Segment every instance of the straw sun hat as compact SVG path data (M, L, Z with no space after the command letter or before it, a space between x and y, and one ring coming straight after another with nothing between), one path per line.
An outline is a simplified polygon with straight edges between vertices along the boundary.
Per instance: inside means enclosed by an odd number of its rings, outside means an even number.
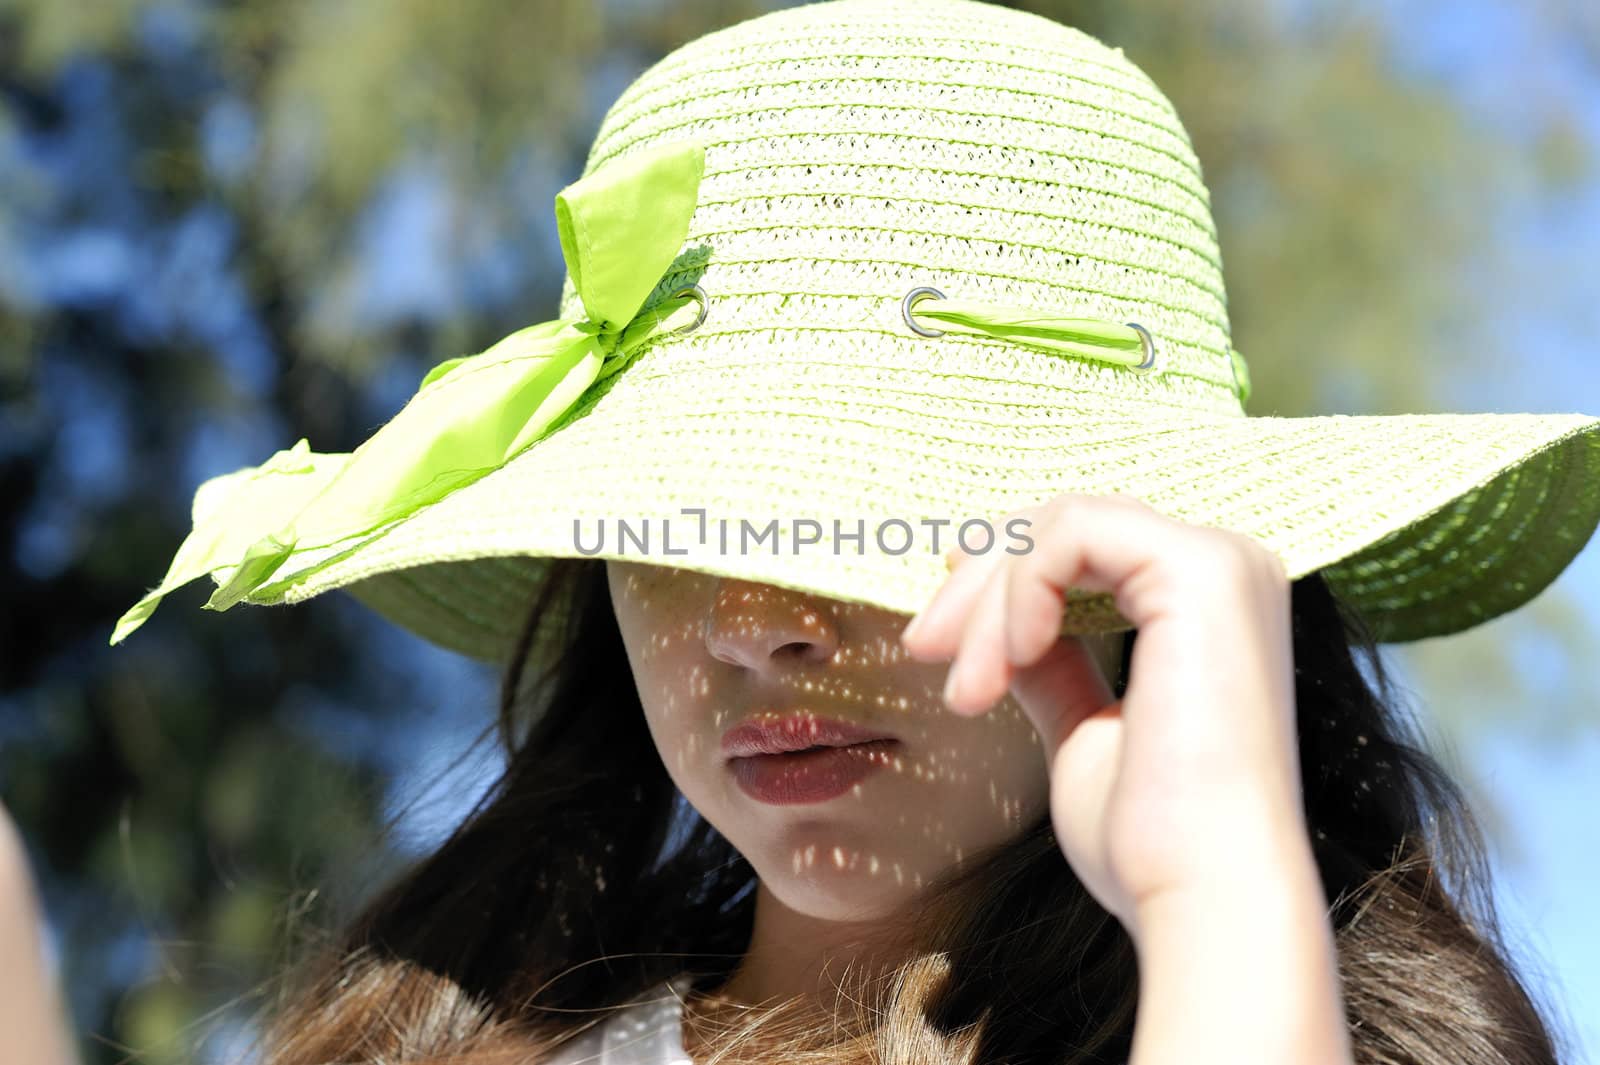
M1169 517L1243 532L1277 553L1292 579L1318 569L1388 643L1462 630L1526 603L1567 567L1600 522L1600 418L1576 414L1247 417L1248 366L1232 344L1218 240L1199 163L1171 102L1121 51L1048 19L971 0L830 0L758 16L688 43L644 71L605 114L581 177L556 198L567 275L557 317L431 371L402 412L351 454L312 452L304 439L260 464L203 482L193 501L193 526L164 581L118 621L113 644L138 627L168 591L205 574L218 586L207 607L298 602L339 587L426 639L482 660L504 660L552 556L640 559L915 613L940 586L957 529L972 550L1016 544L999 518L1064 492L1133 494ZM1109 596L1068 593L1064 633L1127 630Z

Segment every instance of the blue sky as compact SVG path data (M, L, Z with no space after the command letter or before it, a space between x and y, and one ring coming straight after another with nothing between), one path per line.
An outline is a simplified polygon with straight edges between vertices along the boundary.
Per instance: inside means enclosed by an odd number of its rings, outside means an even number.
M1593 781L1600 777L1600 714L1590 707L1591 728L1564 746L1537 739L1527 720L1553 710L1534 706L1505 709L1505 726L1484 730L1461 752L1507 816L1515 838L1495 848L1497 893L1509 939L1522 953L1523 972L1565 1018L1574 1045L1571 1060L1579 1065L1600 1063L1600 918L1595 914L1594 888L1600 884L1600 809ZM1445 382L1447 399L1462 410L1600 413L1600 233L1600 175L1595 175L1570 197L1557 201L1514 200L1503 205L1504 237L1531 268L1550 272L1534 303L1504 306L1499 342L1517 341L1489 372ZM1397 0L1371 5L1387 17L1405 66L1419 78L1446 84L1482 121L1523 133L1534 128L1529 118L1556 106L1568 110L1600 153L1600 41L1591 41L1587 55L1570 35L1552 31L1528 15L1532 6L1485 0ZM1591 624L1600 630L1600 543L1593 540L1553 586L1584 605ZM1509 632L1515 620L1492 623Z

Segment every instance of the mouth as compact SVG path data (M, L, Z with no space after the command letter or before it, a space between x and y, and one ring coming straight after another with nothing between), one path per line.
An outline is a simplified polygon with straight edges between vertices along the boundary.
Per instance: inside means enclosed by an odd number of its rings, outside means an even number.
M898 738L883 730L838 719L821 717L810 713L792 713L782 716L763 715L736 725L723 734L721 745L722 754L729 760L766 755L782 755L870 744L879 748L899 744Z
M899 740L885 739L833 747L823 746L777 754L762 754L731 759L727 764L735 783L750 798L775 807L823 803L857 790L868 777L894 763L893 750L899 746Z

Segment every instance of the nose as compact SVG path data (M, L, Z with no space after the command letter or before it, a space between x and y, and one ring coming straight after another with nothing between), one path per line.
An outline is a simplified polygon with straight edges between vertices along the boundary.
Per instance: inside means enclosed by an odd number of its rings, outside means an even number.
M763 583L719 578L705 624L705 643L710 654L718 660L770 676L801 662L824 662L832 658L839 644L837 625L828 606L812 595Z

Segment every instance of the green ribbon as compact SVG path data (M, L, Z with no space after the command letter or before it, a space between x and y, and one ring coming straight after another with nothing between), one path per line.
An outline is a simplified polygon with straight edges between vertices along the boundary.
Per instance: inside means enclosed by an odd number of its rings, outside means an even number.
M696 297L679 295L646 309L642 306L679 253L695 209L704 168L704 145L696 140L674 140L640 149L565 187L554 199L562 255L586 314L582 318L553 320L518 330L477 355L449 359L430 370L403 409L351 453L313 453L304 438L265 462L209 481L195 497L193 529L178 550L164 580L119 618L109 643L116 644L140 626L167 593L192 580L232 565L234 572L211 596L204 608L224 611L259 588L295 553L323 548L396 522L498 468L552 430L593 384L624 367L630 354Z
M1247 403L1252 393L1252 388L1247 361L1240 351L1230 348L1229 354L1233 369L1237 392L1241 406Z
M1062 354L1129 368L1139 365L1145 358L1140 334L1131 327L1099 319L1076 317L1024 307L958 298L925 298L914 301L910 311L915 317L937 320L945 330L1009 340L1057 354ZM1230 366L1240 404L1246 404L1252 392L1248 366L1242 353L1229 347Z
M949 330L976 335L986 335L1030 345L1058 354L1064 354L1125 367L1137 366L1143 359L1142 341L1137 331L1129 327L1098 319L1067 316L1034 309L966 299L934 299L917 300L911 309L915 317L933 319Z

